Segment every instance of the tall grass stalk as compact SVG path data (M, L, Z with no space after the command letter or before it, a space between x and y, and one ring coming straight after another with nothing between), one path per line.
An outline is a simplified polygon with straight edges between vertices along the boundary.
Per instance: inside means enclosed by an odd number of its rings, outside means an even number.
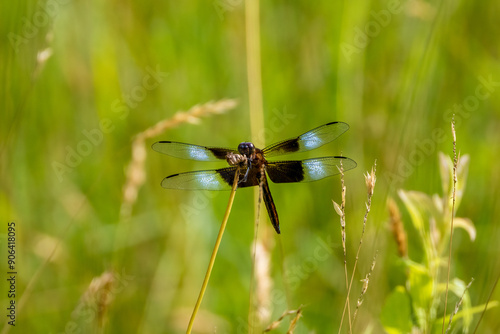
M365 231L368 215L371 209L372 197L374 192L374 188L376 183L376 160L372 168L371 173L366 172L365 177L365 181L367 189L367 196L366 209L363 221L363 226L361 235L360 240L356 254L354 265L349 283L346 299L343 310L342 315L341 321L338 333L340 333L342 328L343 320L349 301L352 284L354 279L354 275L356 271L357 265ZM352 329L348 332L352 333Z
M225 214L219 231L213 251L211 256L207 270L200 292L196 303L191 316L186 332L187 334L191 333L195 318L201 304L204 294L206 290L211 273L215 260L222 238L229 216L235 196L239 178L240 172L239 167L236 171L231 192Z
M458 313L460 307L464 299L464 297L467 291L470 287L474 280L474 278L473 277L464 290L462 295L458 302L457 302L454 310L450 315L450 316L447 329L446 330L446 334L451 330L452 321L454 316Z
M249 111L251 131L251 137L254 144L261 146L266 144L258 141L260 132L264 127L263 98L262 86L260 34L260 0L245 1L245 32L246 52L247 84L249 103L248 107ZM272 283L269 273L269 254L270 250L267 246L272 244L262 239L260 257L256 254L258 242L257 241L261 207L260 204L260 187L254 189L255 217L253 248L253 258L249 301L250 305L248 318L249 320L249 334L253 331L254 326L250 324L254 312L252 309L253 301L254 285L257 292L257 303L254 309L259 311L259 321L267 321L269 316L264 315L269 313L264 301L270 298L265 296L268 292ZM267 239L270 238L270 234L263 234Z
M259 185L259 197L255 214L254 233L252 247L252 262L250 282L249 291L249 309L248 318L249 328L249 332L251 332L252 325L255 321L254 317L255 313L253 309L254 299L254 295L253 294L256 275L256 270L257 246L258 234L260 219L260 208L261 206L263 193L262 186Z
M352 319L352 321L353 325L355 321L357 316L358 311L363 302L365 294L366 294L370 282L370 278L372 274L376 264L376 260L378 255L378 251L376 251L375 255L374 255L370 269L368 273L362 281L363 283L362 289L357 301L355 310ZM352 334L352 329L350 331Z
M478 329L481 322L485 313L487 310L492 297L498 283L500 279L500 274L499 274L496 279L492 289L491 290L489 294L488 298L486 302L483 310L481 313L480 317L474 330L473 334L477 333L477 329Z
M447 303L449 287L449 283L451 264L452 249L453 233L454 223L455 207L456 197L457 169L458 161L456 149L456 141L455 120L453 116L451 126L453 141L453 182L452 203L451 214L450 235L448 257L447 272L447 276L445 294L445 301L443 315L442 333L446 332L445 331L445 326Z
M343 165L341 160L339 169L340 173L341 185L341 203L340 207L334 202L333 202L338 214L340 215L341 234L344 260L344 271L346 287L347 292L349 288L349 283L347 265L346 239L345 222L345 217L346 195L346 189L345 185ZM350 301L351 300L347 299L347 304L349 323L349 327L352 331L352 326L350 305ZM340 326L341 328L344 317L342 317Z

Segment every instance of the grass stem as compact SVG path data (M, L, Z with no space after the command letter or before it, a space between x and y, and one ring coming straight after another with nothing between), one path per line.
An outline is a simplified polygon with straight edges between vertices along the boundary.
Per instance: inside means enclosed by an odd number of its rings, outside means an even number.
M203 283L195 306L192 313L186 332L187 334L191 333L195 318L200 306L205 292L207 287L208 283L214 264L215 260L222 238L229 216L235 196L239 178L239 167L235 174L235 176L227 208L219 231L213 251L210 260Z
M356 254L354 265L351 276L347 293L346 300L343 310L342 319L344 318L346 309L349 302L350 294L359 258L359 256L365 232L368 215L371 209L372 198L375 185L376 181L376 160L372 169L371 173L366 173L365 177L365 181L367 188L367 196L366 209L363 221L363 225L360 240ZM339 327L339 333L340 333L342 326L342 321ZM348 333L353 333L350 329Z
M451 264L452 249L453 231L454 224L455 206L456 196L457 170L458 160L456 150L456 141L455 120L453 115L451 127L452 128L453 144L453 153L454 157L453 162L453 186L452 205L451 214L450 235L448 257L447 272L447 276L445 294L445 300L443 316L442 333L446 332L445 331L445 326L447 303L448 295Z
M341 197L342 199L340 209L340 217L341 229L342 243L344 259L344 270L346 287L346 291L350 290L349 289L349 282L347 266L346 241L345 221L346 223L345 215L346 195L346 191L342 161L340 161L340 167L339 169L341 177L340 176L341 182ZM349 330L352 331L351 313L350 306L350 301L347 297L347 304L349 324ZM342 329L342 324L345 316L342 316L340 327Z
M249 311L248 316L249 330L249 334L252 333L252 325L255 321L254 317L255 313L253 308L254 302L254 298L253 293L254 287L256 259L257 247L257 243L258 231L260 219L260 207L262 199L262 187L263 186L259 185L259 199L257 205L257 209L255 214L254 233L253 241L252 246L252 263L250 283L249 294Z

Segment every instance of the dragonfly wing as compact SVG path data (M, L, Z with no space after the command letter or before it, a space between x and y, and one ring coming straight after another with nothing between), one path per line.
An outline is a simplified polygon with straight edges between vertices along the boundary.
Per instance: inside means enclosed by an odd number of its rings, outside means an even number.
M239 153L235 150L226 148L214 147L209 147L197 145L188 144L179 142L167 141L161 141L153 144L152 149L160 153L183 159L188 159L200 161L215 161L226 160L227 153Z
M295 138L288 139L271 145L262 150L266 158L290 153L307 151L318 148L334 140L349 129L349 125L347 123L339 122L330 122L307 132Z
M163 179L161 184L163 188L172 189L195 190L230 190L236 168L236 167L223 168L225 169L209 170L188 172L171 175ZM232 173L233 178L228 183L228 180L231 176Z
M342 162L343 171L345 171L355 168L357 165L355 161L349 158L340 156L331 156L304 160L300 161L285 161L269 162L267 168L267 173L270 179L275 183L309 182L340 174L340 166Z

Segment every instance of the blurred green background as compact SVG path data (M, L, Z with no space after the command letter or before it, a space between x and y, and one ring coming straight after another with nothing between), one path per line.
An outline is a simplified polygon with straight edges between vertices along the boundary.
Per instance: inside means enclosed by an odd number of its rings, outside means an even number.
M2 3L0 26L1 120L1 181L0 196L2 276L6 273L7 222L17 223L17 301L26 291L24 308L17 313L15 333L94 333L99 311L105 309L103 333L183 333L199 291L229 194L167 190L160 188L161 178L177 172L220 167L225 164L186 161L158 154L149 148L157 139L229 147L250 139L250 120L254 115L248 106L245 4L242 0L195 2L72 1L53 0ZM499 1L410 1L262 1L260 11L260 25L265 144L301 134L328 121L346 121L352 128L332 144L298 158L343 154L358 162L358 167L346 174L348 264L352 267L362 225L366 196L363 174L377 161L377 184L355 280L363 279L378 249L377 263L354 332L381 333L380 312L389 291L405 281L388 223L386 201L401 188L439 194L438 151L452 154L451 114L456 113L459 152L471 154L469 177L458 215L472 219L478 231L474 243L462 229L455 232L451 275L466 281L476 278L469 291L473 305L484 304L500 271L498 145L500 137ZM295 333L330 333L338 330L345 298L345 286L339 220L330 200L340 201L340 180L336 177L310 184L270 185L280 217L282 236L275 236L264 210L260 227L267 231L273 296L268 297L269 323L288 309L305 305ZM246 333L252 264L251 251L254 217L253 191L239 190L195 329L201 333ZM120 216L126 167L131 159L131 143L136 134L194 105L224 98L237 98L238 106L224 114L203 118L198 125L184 124L146 141L145 181L128 217ZM84 297L92 280L108 270L115 281L108 295L109 304L102 307ZM408 234L410 258L421 259L421 245L400 204ZM485 313L479 333L496 333L500 327L497 308ZM319 260L315 255L323 243L333 243L333 251ZM5 313L8 287L2 277L0 300ZM70 150L85 152L80 158L67 162ZM283 269L290 274L287 306ZM352 295L357 298L361 284L354 284ZM91 145L81 144L98 132ZM284 333L288 325L283 323L276 332ZM156 71L157 84L147 78ZM59 242L55 256L48 256ZM2 314L0 325L3 329L6 317ZM497 289L491 299L500 299ZM99 131L102 120L107 131Z

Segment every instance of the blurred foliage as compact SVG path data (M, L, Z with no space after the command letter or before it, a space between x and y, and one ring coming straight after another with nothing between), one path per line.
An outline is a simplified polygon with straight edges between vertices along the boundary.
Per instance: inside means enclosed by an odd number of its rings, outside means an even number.
M165 2L31 0L3 3L0 24L0 104L0 183L1 249L5 249L8 221L17 225L18 301L24 293L25 303L11 332L36 333L88 332L100 326L110 333L183 333L198 293L229 194L164 190L159 184L164 176L188 170L216 168L222 165L168 158L147 150L143 183L129 217L121 215L125 170L131 159L131 146L134 136L160 121L200 103L225 98L238 98L239 106L229 113L204 119L198 125L184 124L146 142L147 147L158 139L232 147L250 139L246 60L244 1ZM441 190L437 151L452 152L450 124L452 114L456 113L458 149L470 155L468 178L457 215L474 221L476 239L472 243L469 230L457 229L454 236L451 277L476 280L468 291L471 305L484 305L499 274L500 175L497 167L500 120L499 1L369 1L340 2L322 1L262 1L260 11L260 26L265 129L262 134L267 144L297 135L329 121L345 121L352 128L332 144L296 158L341 154L356 160L358 167L346 174L348 267L352 267L362 224L366 194L362 175L377 160L378 180L355 281L363 278L377 249L378 261L356 323L356 332L383 332L381 305L391 300L400 305L405 300L400 288L406 281L389 228L385 202L400 189L413 189L426 194ZM270 185L282 224L282 236L275 236L267 220L259 225L270 234L271 270L270 320L276 320L283 312L304 305L295 333L327 333L337 331L346 294L339 223L330 199L340 202L340 183L338 177L309 184ZM246 333L252 260L250 249L253 236L253 191L239 190L196 326L198 333ZM426 264L428 259L418 229L412 228L413 217L404 211L401 218L408 232L408 252L415 263ZM494 333L500 326L500 319L486 312L479 332ZM5 281L0 286L0 305L8 305ZM474 328L479 316L474 313L470 328ZM3 274L7 271L4 257L0 262ZM286 324L274 331L284 333ZM354 284L352 298L359 295ZM497 290L491 300L500 299Z
M439 164L441 175L443 196L434 195L430 196L420 192L399 190L399 196L409 213L413 227L418 233L422 245L419 253L426 254L421 263L417 263L411 260L411 256L405 255L403 259L405 275L408 277L405 286L397 286L391 294L382 312L382 323L388 333L426 333L430 332L441 333L442 317L437 320L445 295L447 277L443 274L447 269L448 262L447 257L449 247L452 207L457 211L464 192L470 160L470 156L466 155L457 158L456 178L454 172L454 165L451 159L440 152ZM460 302L463 317L462 332L468 333L472 320L471 302L469 293L464 282L458 278L452 278L449 285L449 291L455 294ZM461 228L468 232L471 241L475 240L476 232L474 224L468 218L454 217L453 222L453 229ZM457 314L458 310L448 307L448 316ZM485 308L484 304L476 309L481 313ZM398 233L407 233L402 229L397 229ZM406 236L395 240L407 240ZM410 320L409 328L406 320ZM411 319L414 323L411 327ZM402 222L393 222L397 224Z

